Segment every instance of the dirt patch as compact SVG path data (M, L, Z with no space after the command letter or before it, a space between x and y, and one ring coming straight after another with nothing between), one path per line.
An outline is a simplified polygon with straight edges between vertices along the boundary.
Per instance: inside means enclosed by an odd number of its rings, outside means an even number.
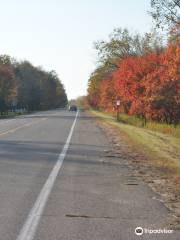
M100 120L97 120L96 122L98 126L106 135L109 142L112 147L112 151L106 153L108 159L108 155L110 157L114 156L117 158L118 156L124 159L127 164L131 167L134 173L134 176L140 177L145 182L157 193L159 194L159 201L163 202L168 209L170 209L171 215L167 224L172 229L180 230L180 179L172 175L166 174L166 168L156 166L151 162L154 162L154 159L146 153L143 149L139 149L124 132L119 129L118 128Z

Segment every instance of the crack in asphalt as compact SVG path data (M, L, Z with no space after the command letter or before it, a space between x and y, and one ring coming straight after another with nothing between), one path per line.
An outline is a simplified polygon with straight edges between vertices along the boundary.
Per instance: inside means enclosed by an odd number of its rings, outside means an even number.
M103 216L97 216L83 215L70 214L66 214L65 216L71 218L89 218L93 219L91 218L96 219L115 219L115 217Z

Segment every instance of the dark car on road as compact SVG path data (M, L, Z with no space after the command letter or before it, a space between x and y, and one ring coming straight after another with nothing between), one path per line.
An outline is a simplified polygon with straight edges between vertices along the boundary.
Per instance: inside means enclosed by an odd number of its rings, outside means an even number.
M69 111L77 111L77 106L75 105L71 105L73 106L69 106Z

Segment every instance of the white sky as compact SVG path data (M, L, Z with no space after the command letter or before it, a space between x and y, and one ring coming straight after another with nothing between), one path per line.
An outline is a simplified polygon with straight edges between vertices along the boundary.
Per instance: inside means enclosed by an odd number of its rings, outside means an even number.
M7 54L20 60L27 59L35 65L40 66L49 71L54 69L58 74L65 87L69 99L86 94L87 82L90 74L95 67L96 57L95 49L93 51L93 42L99 40L106 39L115 27L126 27L133 31L144 32L149 31L152 26L151 17L146 13L150 8L150 0L0 0L0 54Z

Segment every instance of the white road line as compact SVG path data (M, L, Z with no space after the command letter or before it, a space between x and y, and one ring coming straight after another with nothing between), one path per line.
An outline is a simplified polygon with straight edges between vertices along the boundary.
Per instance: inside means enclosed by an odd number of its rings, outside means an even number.
M67 152L74 129L77 119L78 115L77 111L75 119L73 123L69 134L65 144L60 154L56 163L51 172L42 189L37 199L28 216L17 238L17 240L33 240L35 234L40 220L46 204L54 184Z

